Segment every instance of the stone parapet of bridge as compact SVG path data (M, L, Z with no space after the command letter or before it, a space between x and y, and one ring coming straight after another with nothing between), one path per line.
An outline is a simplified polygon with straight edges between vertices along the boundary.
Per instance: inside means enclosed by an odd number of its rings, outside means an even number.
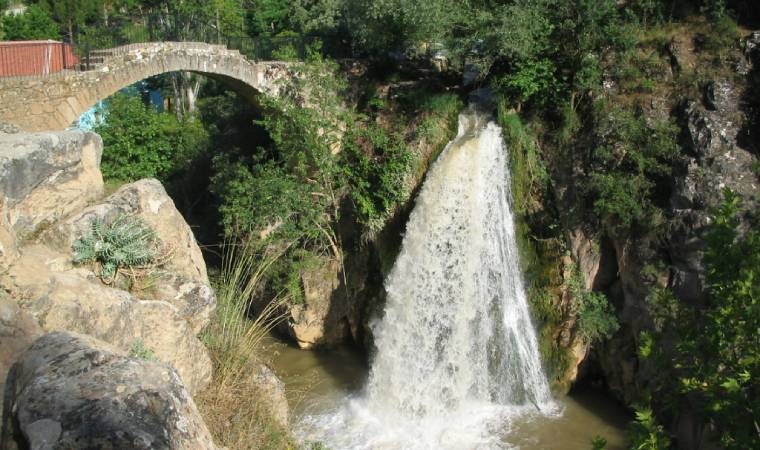
M187 71L201 74L222 81L239 94L253 102L259 94L277 96L284 81L292 76L287 63L274 61L266 62L250 61L236 50L231 50L219 45L187 42L163 42L155 43L134 44L104 51L107 56L96 69L84 71L65 71L45 76L0 78L0 121L14 124L27 131L63 130L70 126L85 112L99 101L126 87L152 76L175 71Z

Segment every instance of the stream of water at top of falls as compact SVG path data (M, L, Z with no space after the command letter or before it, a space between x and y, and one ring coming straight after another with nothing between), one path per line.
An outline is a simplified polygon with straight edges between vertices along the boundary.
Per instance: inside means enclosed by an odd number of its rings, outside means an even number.
M470 109L460 115L458 136L445 148L428 173L406 227L401 251L386 281L387 298L384 316L371 325L377 350L366 385L360 394L347 400L334 411L305 414L296 427L301 439L322 441L331 449L445 449L504 448L502 436L514 416L552 414L557 411L541 366L536 336L530 316L518 261L514 223L510 205L510 175L507 164L507 152L499 127L485 116Z

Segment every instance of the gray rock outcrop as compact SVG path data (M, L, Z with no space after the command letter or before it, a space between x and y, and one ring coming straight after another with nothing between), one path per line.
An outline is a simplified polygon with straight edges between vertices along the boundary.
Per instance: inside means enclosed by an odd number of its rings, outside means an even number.
M126 185L102 201L103 183L99 167L102 143L98 134L74 132L0 134L0 290L4 290L20 312L9 315L16 324L5 324L8 330L20 325L19 317L32 318L43 332L68 331L91 335L126 351L138 344L152 351L158 359L174 366L192 394L205 387L211 380L212 364L207 351L196 335L208 324L215 307L215 297L209 283L202 255L190 229L159 182L155 180L144 180ZM72 243L89 229L92 220L99 217L108 221L121 214L136 215L151 227L165 247L166 255L150 273L151 281L145 289L131 290L131 286L103 283L96 275L96 267L72 266ZM10 361L10 354L3 357Z
M272 415L273 420L281 427L287 428L289 420L289 411L288 402L285 393L285 388L284 384L269 367L261 363L255 370L253 377L256 384L262 395L261 400L265 402Z
M140 299L125 291L104 285L87 270L71 268L69 256L39 245L24 248L21 256L8 272L7 278L12 286L11 293L22 309L31 314L45 331L69 331L91 335L127 351L139 342L155 353L157 359L171 364L181 376L189 391L194 393L206 386L211 380L212 366L207 350L197 338L194 330L176 307L165 301Z
M66 133L0 134L0 198L5 208L4 214L9 225L19 237L24 238L72 213L83 208L90 202L102 195L103 181L99 167L102 150L102 139L94 133L77 132Z
M302 270L300 277L304 296L302 303L287 306L287 320L283 321L280 328L294 339L299 347L303 349L310 349L315 347L335 345L343 341L350 333L349 326L346 316L347 312L346 297L341 290L340 265L335 261L325 261L319 266Z
M208 323L215 307L215 296L210 288L204 260L199 247L190 228L181 215L159 181L152 179L145 179L125 185L113 194L58 223L42 233L41 240L63 252L69 252L74 242L87 231L94 220L99 218L108 223L120 215L135 215L149 225L161 242L166 256L159 269L154 272L155 280L150 298L169 302L179 310L181 316L187 320L197 335Z
M756 160L752 153L740 146L738 137L745 118L740 108L741 89L729 80L719 80L713 83L711 102L706 106L693 101L685 104L682 114L687 142L690 153L687 158L685 173L676 179L671 201L671 209L675 225L669 235L669 251L672 263L671 287L678 298L691 303L699 303L705 300L704 272L702 262L704 232L710 223L710 210L721 202L724 189L731 189L751 202L760 186L751 169Z
M92 337L63 332L56 332L45 335L34 342L13 367L9 375L1 445L2 450L28 447L34 449L109 448L160 449L215 449L211 436L192 399L175 371L165 364L127 356L124 352Z
M44 334L36 320L27 312L23 310L3 292L0 292L0 395L5 391L5 383L8 371L12 365L18 358L21 353L29 347L34 340ZM2 414L2 402L0 402L0 417Z

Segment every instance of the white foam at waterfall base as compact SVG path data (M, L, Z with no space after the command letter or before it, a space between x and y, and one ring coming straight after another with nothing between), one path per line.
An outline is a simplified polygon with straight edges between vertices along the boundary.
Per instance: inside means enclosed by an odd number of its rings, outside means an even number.
M555 409L541 365L535 333L530 317L518 262L514 223L509 203L509 175L506 150L499 127L471 110L460 115L459 135L444 150L428 174L407 225L401 251L386 282L387 298L384 315L372 327L377 349L366 387L360 395L346 400L331 411L306 413L297 424L296 432L303 441L322 441L331 449L470 449L505 448L500 437L509 431L510 420L518 416L553 413Z

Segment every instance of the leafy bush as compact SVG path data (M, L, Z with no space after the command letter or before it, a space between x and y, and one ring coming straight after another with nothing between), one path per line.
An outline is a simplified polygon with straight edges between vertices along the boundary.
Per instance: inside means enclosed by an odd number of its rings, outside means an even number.
M657 82L664 82L662 73L667 73L669 64L667 60L661 56L658 52L646 49L633 48L621 54L617 59L615 67L613 69L613 75L623 91L630 93L649 93L653 92Z
M12 14L2 14L0 11L0 22L1 28L4 34L4 39L11 40L28 40L59 39L58 25L53 20L47 11L37 5L30 5L24 13L16 15Z
M651 229L657 212L657 206L668 198L672 169L679 156L679 149L677 141L678 128L672 120L647 122L643 115L620 109L614 109L608 112L602 110L597 132L601 143L592 149L588 189L593 201L594 210L612 233L618 233L637 225Z
M603 338L609 338L614 332L618 330L619 326L614 310L604 294L596 292L586 292L581 297L580 307L578 311L578 321L579 329L586 339L590 341L597 341Z
M297 49L291 44L289 43L276 48L272 52L272 58L276 60L285 61L297 61L299 58L299 53Z
M576 301L578 320L578 330L589 342L601 340L603 338L609 338L619 328L619 324L614 309L604 294L587 290L584 285L583 276L578 268L576 267L570 280L569 285L570 291Z
M704 258L709 298L707 304L696 307L678 302L672 292L664 288L654 292L650 305L656 329L640 336L639 355L655 366L654 375L650 381L653 390L658 392L658 404L665 415L677 416L685 402L702 421L694 426L714 428L721 448L732 449L758 448L760 441L756 426L757 412L760 408L757 393L760 389L760 341L757 331L760 326L760 309L757 302L760 297L760 229L757 215L744 216L741 198L727 190L724 202L714 213L714 219L707 234L707 246Z
M113 280L119 269L146 265L152 263L159 255L158 247L159 241L152 229L139 218L135 216L121 215L110 223L106 223L102 218L97 218L91 222L89 230L74 242L73 247L74 254L73 261L78 264L89 263L98 263L101 267L99 276L104 280Z
M93 130L103 137L104 149L101 168L105 179L129 182L143 178L157 178L164 182L177 170L184 167L196 156L207 148L208 135L201 122L192 118L180 121L171 113L160 113L151 106L144 104L140 97L119 93L107 99L107 109L105 121Z
M749 218L750 229L742 230L742 201L738 195L726 190L725 200L715 213L714 221L708 234L705 261L710 297L710 306L701 311L690 310L679 318L682 339L677 346L677 367L681 368L679 379L681 392L697 396L703 414L714 421L720 432L721 445L728 449L756 448L760 442L760 435L757 430L757 413L760 409L760 402L757 394L760 390L760 337L757 332L760 326L760 219L755 215Z
M643 408L635 410L635 421L631 422L628 429L628 435L630 442L630 448L633 450L665 450L670 448L670 439L664 430L663 426L657 423L653 411L649 408Z
M598 435L593 437L591 442L592 450L605 450L607 445L607 440L603 437Z
M702 44L703 49L722 58L726 53L730 49L738 46L741 33L736 22L729 16L725 14L720 14L711 25L709 31L704 37Z
M538 98L542 102L551 102L557 89L557 82L554 75L556 68L552 61L543 58L542 60L517 63L514 72L504 76L497 81L497 86L500 92L520 105Z
M341 155L343 171L351 188L349 193L361 222L371 231L378 231L398 204L408 196L409 186L406 178L409 173L414 156L400 135L388 133L380 127L371 123L365 128L354 127L347 132L344 141L344 147Z
M213 162L216 173L212 179L212 190L220 200L219 210L225 233L228 237L243 236L251 232L259 233L267 229L271 230L267 237L293 239L303 235L311 235L314 231L314 222L321 220L323 210L318 203L313 202L310 195L310 186L299 181L297 177L272 162L264 163L251 167L241 162L231 162L225 157L216 157Z
M144 342L141 340L136 340L130 348L128 353L130 357L138 358L146 360L152 360L156 359L155 353L149 348L145 346Z

